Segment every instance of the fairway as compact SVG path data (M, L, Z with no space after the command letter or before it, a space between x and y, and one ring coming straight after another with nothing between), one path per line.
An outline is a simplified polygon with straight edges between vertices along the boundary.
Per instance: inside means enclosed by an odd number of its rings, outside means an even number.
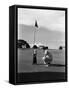
M52 66L46 67L46 65L42 65L43 63L42 58L44 54L43 55L43 50L41 49L37 49L37 63L40 65L35 65L31 64L33 63L33 49L19 49L18 47L18 71L19 73L26 72L46 72L44 71L49 72L65 72L65 67L64 66L58 67L60 66ZM51 64L56 64L65 65L65 50L59 50L53 49L55 50L51 49L53 50L49 50L47 51L51 52L52 56L53 56L53 60Z

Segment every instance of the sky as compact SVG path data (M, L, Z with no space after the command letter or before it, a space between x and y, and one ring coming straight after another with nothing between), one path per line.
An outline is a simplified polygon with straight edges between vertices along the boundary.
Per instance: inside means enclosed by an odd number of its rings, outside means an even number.
M60 45L64 45L65 41L65 11L54 10L50 10L32 9L18 8L18 39L23 39L27 41L31 44L33 44L33 35L35 28L36 30L35 25L35 20L37 20L38 26L37 31L39 31L35 34L37 34L36 37L36 43L41 43L46 44L47 41L47 45L49 45L51 47L58 47Z
M20 24L33 25L34 27L34 23L36 19L38 22L39 27L43 26L44 27L49 28L51 30L55 30L64 32L65 30L65 11L53 10L45 10L41 9L43 10L37 9L27 9L19 8L18 11L19 16L18 14L18 21L19 19L18 23Z

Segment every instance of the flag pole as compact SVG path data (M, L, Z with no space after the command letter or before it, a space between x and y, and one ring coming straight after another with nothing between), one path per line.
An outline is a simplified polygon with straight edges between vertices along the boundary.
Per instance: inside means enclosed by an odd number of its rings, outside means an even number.
M33 58L33 64L37 64L37 50L35 44L35 40L36 30L34 30L34 45L33 49L34 47ZM38 27L37 22L35 19L35 27L37 27ZM35 28L35 29L36 29L37 28Z
M35 44L35 37L36 31L34 29L34 46Z
M35 29L38 28L37 20L35 20ZM36 30L34 30L34 46L35 44L35 40L36 36L35 38L36 32Z

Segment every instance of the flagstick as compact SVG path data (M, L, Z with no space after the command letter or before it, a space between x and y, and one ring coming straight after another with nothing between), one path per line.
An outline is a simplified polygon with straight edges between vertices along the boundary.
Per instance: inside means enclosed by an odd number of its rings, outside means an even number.
M35 44L35 38L36 30L34 30L34 46Z
M37 46L35 46L35 40L36 36L35 38L36 32L36 30L34 30L34 45L33 49L34 47L33 58L33 64L37 64ZM38 27L37 22L36 20L35 23L35 29Z

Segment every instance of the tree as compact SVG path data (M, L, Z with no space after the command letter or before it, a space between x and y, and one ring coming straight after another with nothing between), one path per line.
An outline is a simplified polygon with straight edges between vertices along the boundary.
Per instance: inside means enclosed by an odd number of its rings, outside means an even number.
M30 48L30 45L24 40L18 40L18 44L17 42L18 48L22 48L23 45L27 46L26 47L26 48Z
M35 45L32 47L35 49L39 48Z
M59 49L63 49L62 45L61 47L60 45Z

